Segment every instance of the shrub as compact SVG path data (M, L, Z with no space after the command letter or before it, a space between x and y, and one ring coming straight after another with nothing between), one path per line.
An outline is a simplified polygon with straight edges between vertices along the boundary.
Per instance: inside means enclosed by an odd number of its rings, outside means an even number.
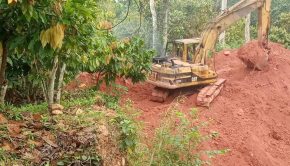
M129 161L131 165L174 166L178 165L181 166L202 165L205 164L210 163L210 161L203 161L200 156L203 154L211 158L219 154L223 154L227 152L227 150L217 150L205 151L199 150L199 145L204 141L216 137L217 133L210 134L205 136L200 133L200 128L206 125L206 123L198 123L197 111L194 107L188 115L183 113L179 109L179 102L183 102L181 97L177 102L170 107L162 122L160 126L156 131L156 136L153 138L152 145L148 145L148 146L140 144L137 146L138 152L134 154L129 156Z

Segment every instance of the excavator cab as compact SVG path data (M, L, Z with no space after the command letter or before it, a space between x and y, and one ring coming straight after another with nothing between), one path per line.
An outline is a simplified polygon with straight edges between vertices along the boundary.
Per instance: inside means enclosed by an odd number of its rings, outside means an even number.
M168 42L166 46L166 49L163 56L157 57L154 58L153 62L156 63L162 63L168 60L169 59L177 59L181 61L191 63L194 58L196 48L198 45L200 41L200 39L198 38L194 38L192 39L179 39L172 42Z
M172 52L173 50L173 55L175 55L175 57L184 62L188 62L191 63L194 55L195 55L195 50L199 43L200 43L200 39L198 38L195 38L191 39L183 39L175 40L173 43L173 47Z

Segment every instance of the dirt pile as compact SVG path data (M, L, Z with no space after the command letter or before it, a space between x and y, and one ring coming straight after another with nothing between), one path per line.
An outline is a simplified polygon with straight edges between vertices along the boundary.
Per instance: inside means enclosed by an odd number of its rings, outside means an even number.
M263 44L256 41L251 41L239 49L237 56L246 64L248 68L253 69L262 70L266 68L267 68L268 64L269 48L265 48L262 46Z
M82 72L75 77L75 79L70 82L65 86L64 90L67 91L73 91L86 89L98 86L98 80L100 80L98 73L94 73ZM124 86L129 86L133 84L130 81L120 77L117 77L113 86L113 82L108 88L104 82L99 86L99 88L101 91L105 91L109 93L114 93L114 90L119 89L117 90L121 90L121 88L118 88L119 85Z
M233 50L231 55L227 57L222 54L217 55L216 67L220 77L228 79L223 92L212 105L209 111L205 111L202 113L207 119L211 118L216 121L210 128L220 133L220 138L215 141L213 146L218 148L227 147L231 150L230 154L215 161L216 165L284 165L290 165L290 110L290 105L289 101L290 97L290 50L285 49L281 45L273 43L269 45L271 51L269 56L269 60L267 70L261 71L250 70L237 58L242 53L251 52L259 52L259 50L252 50L257 46L257 42L251 42L238 51Z
M97 80L98 74L94 73L91 73L83 72L79 74L78 74L74 80L70 82L65 86L65 90L70 91L76 90L79 89L84 89L89 88L93 86L97 85Z
M199 108L200 112L200 120L213 122L208 126L208 130L218 132L220 137L209 143L209 149L223 149L227 148L231 150L228 154L215 160L213 165L253 165L257 166L278 165L290 165L290 102L290 51L275 43L269 43L270 52L268 64L266 70L258 71L247 67L239 58L247 53L247 57L260 57L265 52L257 49L258 42L254 41L246 45L239 50L230 50L231 54L226 57L222 51L216 57L216 69L220 78L226 78L227 82L220 96L214 101L209 109ZM151 102L150 97L153 86L145 83L135 85L129 87L129 93L124 98L128 98L134 102L136 107L143 111L140 118L145 124L145 132L150 135L159 124L160 120L173 100L173 98L171 98L163 104ZM196 94L192 95L188 95L186 101L181 105L181 109L186 112L195 106L196 98Z

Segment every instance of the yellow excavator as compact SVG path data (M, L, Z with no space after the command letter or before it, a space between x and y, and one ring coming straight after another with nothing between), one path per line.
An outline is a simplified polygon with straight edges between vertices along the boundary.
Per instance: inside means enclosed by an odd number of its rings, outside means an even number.
M197 99L197 105L204 106L208 106L220 92L226 80L218 78L217 74L213 67L209 64L208 59L213 56L215 47L219 34L224 31L230 26L258 8L258 40L261 47L267 47L268 35L270 27L270 12L271 0L242 0L231 7L224 11L213 20L202 34L201 38L185 39L176 40L173 42L167 44L166 52L164 56L155 57L153 60L152 71L149 76L147 81L156 86L152 93L152 101L164 102L170 93L170 90L193 86L206 85L199 93Z

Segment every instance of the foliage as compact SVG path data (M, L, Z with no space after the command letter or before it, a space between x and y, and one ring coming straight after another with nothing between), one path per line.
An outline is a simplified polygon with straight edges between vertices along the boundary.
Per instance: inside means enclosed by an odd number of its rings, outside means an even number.
M215 10L215 2L211 0L200 1L190 0L176 0L178 1L173 1L169 18L170 18L169 31L169 37L171 40L179 38L183 38L200 37L201 33L204 29L208 23L216 13ZM162 20L162 18L159 19Z
M228 28L226 32L226 36L225 38L226 40L225 45L220 44L222 43L217 43L216 50L219 51L220 51L226 48L229 49L235 48L239 48L245 42L244 35L245 20L241 20L236 23Z
M199 123L196 109L191 110L190 114L186 114L182 113L179 109L179 103L184 101L180 97L168 110L160 126L156 131L156 135L153 139L153 143L148 146L140 144L138 144L138 152L134 154L130 155L129 161L133 165L151 165L166 166L185 165L183 166L200 165L209 164L211 161L204 161L200 158L202 154L206 155L211 158L219 154L224 154L229 150L217 150L203 151L199 149L199 145L204 141L213 138L217 136L217 133L213 133L205 136L200 133L200 129L207 124L205 123Z
M104 10L102 11L111 11L107 17L107 18L115 25L119 24L113 30L113 34L119 39L125 38L140 34L141 33L139 33L144 25L144 20L143 16L144 12L143 8L147 5L147 3L145 4L141 1L131 1L130 3L128 15L126 16L128 9L129 1L120 1L112 4L107 3L103 5ZM147 36L142 36L142 40L143 38ZM123 19L126 18L125 20Z
M290 5L289 0L274 0L273 2L272 0L271 13L271 19L273 23L276 27L277 24L277 21L281 19L281 13L289 12Z
M21 127L21 133L18 133L17 144L22 147L23 151L17 151L17 153L10 149L4 149L0 148L0 164L11 165L19 163L29 165L40 165L39 160L34 160L30 158L26 158L26 155L34 154L36 158L52 154L53 158L57 161L57 165L82 164L99 165L103 162L103 158L100 155L100 149L96 148L103 143L99 142L98 143L100 134L99 127L105 124L112 125L108 130L112 136L110 141L120 140L120 148L123 147L125 152L127 147L133 148L133 145L129 145L129 141L135 141L133 136L131 133L138 133L132 129L135 129L133 122L126 115L127 109L132 109L131 105L123 108L118 107L119 111L109 116L105 115L110 109L102 106L107 101L117 104L118 100L112 100L114 97L109 98L106 94L103 94L92 89L81 91L68 93L63 96L63 104L66 106L64 110L65 114L51 117L48 112L46 103L42 104L28 105L17 107L11 105L4 107L2 106L0 113L5 115L10 120L14 120L10 123L20 124L24 123L23 127ZM10 136L12 130L7 130L7 124L0 125L1 141L15 141L14 135ZM44 133L55 139L43 141L39 134ZM117 137L111 129L112 128L117 129L117 133L121 133L121 137ZM43 162L47 165L52 164L52 158ZM120 120L121 125L115 126L118 123L111 123L116 120ZM83 110L83 113L77 114L76 113L77 108ZM33 119L34 115L39 115L41 119L37 120ZM116 148L118 152L118 144L108 148ZM39 151L44 152L40 155L33 153ZM57 153L50 151L54 149ZM37 123L38 127L33 126ZM98 93L98 97L94 96ZM56 143L59 147L55 146ZM39 146L39 142L42 142Z
M272 1L271 12L271 27L270 31L269 38L271 41L280 43L286 45L284 46L289 48L289 32L290 34L289 25L290 25L289 18L289 14L288 10L290 6L289 5L289 0L275 0L277 1ZM217 50L220 50L224 48L237 48L244 43L244 21L242 20L228 29L226 35L226 44L225 46L217 45ZM258 21L257 16L257 12L253 12L252 14L251 21L251 38L256 40L257 36L257 31L258 31L257 27ZM236 1L238 0L232 0L228 1L228 6L230 6L238 2Z
M11 105L2 106L2 110L0 112L2 112L7 115L10 119L17 120L22 120L23 118L23 113L28 113L26 112L33 113L47 113L47 104L45 103L41 104L31 104L23 105L20 107L18 107Z
M144 47L144 42L139 38L134 37L131 39L125 39L121 41L117 41L115 37L110 33L104 38L99 37L95 39L94 48L98 49L91 50L91 54L81 56L82 67L84 71L85 70L98 73L99 75L97 79L105 81L108 86L110 83L115 81L117 77L124 77L132 79L133 82L144 81L146 78L146 74L150 71L151 65L151 60L153 55L153 51L147 51Z
M117 116L113 119L110 121L116 126L118 126L120 133L119 137L120 145L120 149L124 152L130 154L136 153L136 147L138 143L138 125L136 121L134 119L136 116L135 108L134 110L130 101L127 101L125 105L117 110Z
M290 47L290 35L289 26L290 22L288 15L289 17L289 13L281 13L277 20L275 20L270 30L269 37L270 41L271 41L283 44L285 47L289 49ZM257 38L257 27L255 26L251 26L251 34L252 38Z
M161 49L163 41L163 36L165 11L167 5L169 9L168 36L170 40L181 38L199 37L203 29L206 25L208 21L213 17L216 12L216 2L211 0L202 1L188 0L169 0L169 2L166 0L155 0L156 5L158 26L158 41L157 46ZM149 6L149 2L141 1L138 3L132 3L137 1L132 1L132 2L127 20L118 25L114 31L118 36L131 36L137 32L145 41L147 49L152 45L151 41L152 41L152 32L152 20ZM117 10L116 15L115 22L123 18L127 10L127 3L124 3L124 1L117 1L115 10ZM160 52L160 50L156 50L156 52Z
M243 20L239 21L235 24L230 27L227 31L226 36L226 43L230 45L230 48L238 48L245 42L244 35L245 31L244 33L245 22L246 21Z
M0 41L2 41L3 49L8 50L2 55L2 60L5 65L6 61L6 57L8 57L7 61L9 64L7 72L6 71L6 67L1 68L1 72L0 83L2 87L3 80L7 80L6 79L5 73L8 73L8 80L10 80L9 75L14 77L13 81L20 80L19 82L25 82L23 78L23 74L27 75L28 71L34 66L35 62L33 59L39 55L40 59L44 56L48 56L52 57L54 52L49 49L41 49L39 39L40 31L49 27L59 21L59 15L60 9L56 7L59 6L59 2L49 1L45 0L35 1L26 0L20 1L10 1L0 0L0 11L1 9L0 22L1 25L0 30ZM38 83L28 86L29 87L33 87ZM17 63L21 63L21 66L17 66ZM44 50L46 50L46 54L44 54Z
M272 27L271 28L271 29L270 33L269 38L271 41L279 43L284 44L285 47L289 49L290 49L290 33L286 31L286 29L279 27L274 26Z
M44 0L38 1L25 1L13 1L10 5L5 1L1 1L0 6L1 12L0 21L1 25L0 32L0 40L7 40L8 50L8 59L7 78L9 81L9 93L14 95L20 100L19 104L25 103L29 103L44 99L51 80L53 64L53 59L57 58L59 61L56 67L60 66L65 62L67 65L67 73L72 77L80 71L100 72L100 79L104 80L108 85L112 82L119 76L130 78L135 82L145 80L145 75L149 71L151 59L153 52L146 50L143 42L140 38L134 37L130 40L127 39L119 41L112 33L111 29L111 22L105 21L115 13L101 10L104 4L99 1L88 0L84 1L79 0L57 1L48 1ZM13 99L9 102L18 102ZM11 98L11 96L6 97Z
M276 42L283 44L284 44L285 47L290 49L290 21L289 16L290 18L290 13L288 12L289 13L284 12L286 13L281 13L278 20L275 20L275 24L271 28L269 37L271 41Z
M290 12L283 12L285 13L282 13L279 15L279 19L275 21L277 21L277 25L280 25L280 29L281 28L285 29L289 34L290 32Z

